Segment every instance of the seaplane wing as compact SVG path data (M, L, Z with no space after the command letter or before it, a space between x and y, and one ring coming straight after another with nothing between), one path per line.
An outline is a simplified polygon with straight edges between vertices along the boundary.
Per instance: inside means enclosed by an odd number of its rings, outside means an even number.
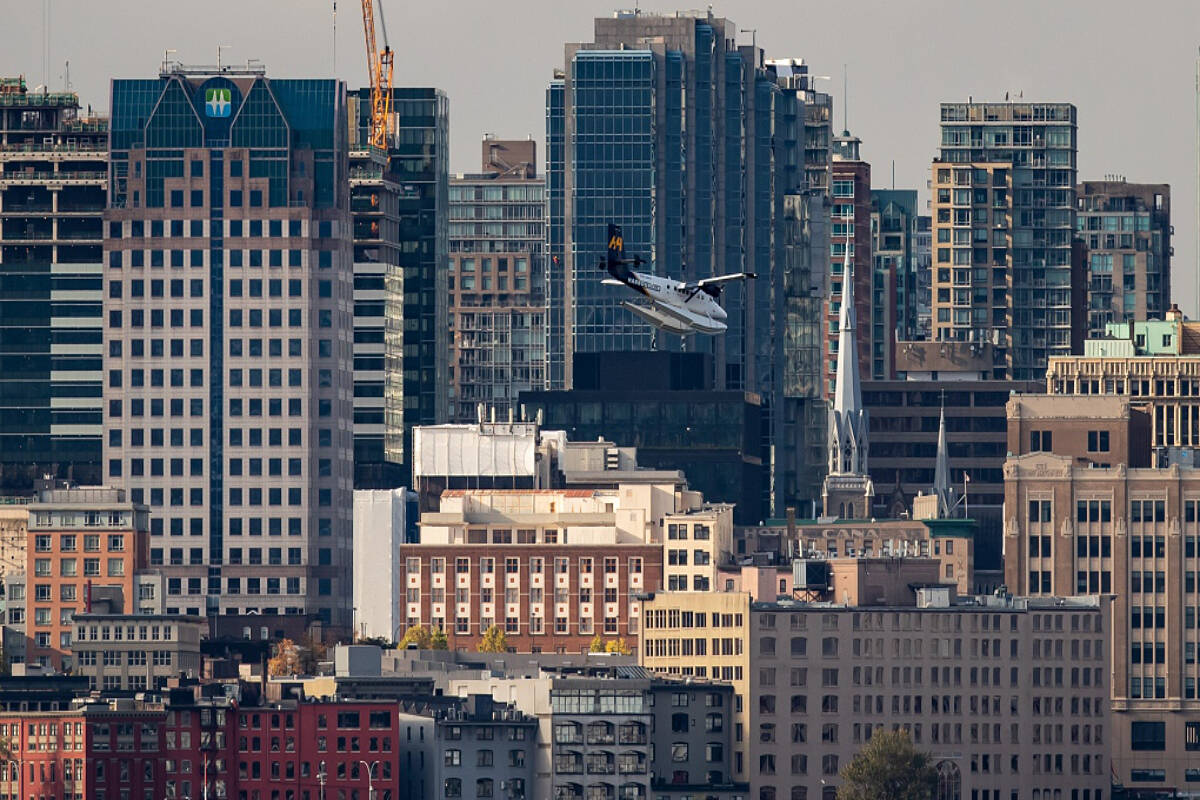
M727 282L736 280L753 279L757 277L755 273L737 273L718 276L702 279L694 284L689 284L688 286L702 287L713 285L718 285Z

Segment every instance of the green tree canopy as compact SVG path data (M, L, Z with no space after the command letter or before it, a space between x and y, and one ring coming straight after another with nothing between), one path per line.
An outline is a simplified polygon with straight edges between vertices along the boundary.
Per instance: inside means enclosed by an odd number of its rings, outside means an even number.
M436 650L448 650L448 642L447 637L443 629L438 628L433 631L431 638L431 649Z
M932 800L937 787L937 772L928 754L915 749L907 731L877 731L855 757L841 772L842 783L837 792L837 800Z

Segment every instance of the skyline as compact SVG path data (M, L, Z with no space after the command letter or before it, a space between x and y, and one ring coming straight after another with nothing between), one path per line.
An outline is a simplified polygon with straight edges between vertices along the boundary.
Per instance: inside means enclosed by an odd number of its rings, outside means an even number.
M1006 91L1036 101L1069 101L1079 106L1079 180L1095 180L1116 172L1131 181L1171 183L1175 225L1172 298L1192 318L1197 318L1197 280L1195 80L1200 7L1183 0L1158 3L1132 17L1114 3L1062 2L1045 8L1032 0L1016 0L1002 19L967 5L940 0L911 3L859 2L846 6L782 7L760 0L713 4L713 14L729 17L743 29L738 42L755 39L768 58L804 57L816 75L830 75L837 131L843 127L842 64L849 75L849 129L863 140L863 158L872 163L877 188L890 188L894 162L895 187L916 188L927 201L929 168L938 146L938 102L963 100L1000 101ZM545 90L555 68L562 68L564 43L591 40L593 19L622 6L591 0L571 4L569 13L548 0L522 0L519 14L500 14L476 0L453 4L403 4L391 0L386 8L397 86L434 86L446 91L450 99L451 171L466 172L478 169L478 142L488 131L502 138L532 138L544 144ZM50 87L61 89L64 61L71 61L72 86L85 106L108 111L111 78L153 76L169 47L173 58L189 64L215 64L218 43L228 64L259 59L272 77L325 77L333 72L332 0L241 4L218 0L181 30L175 8L140 0L106 8L103 17L78 0L48 0L51 18ZM0 75L24 74L31 88L43 82L42 2L12 8L6 30L26 34L7 37L0 59ZM337 75L353 89L367 84L359 4L342 0L337 17ZM1000 58L979 58L980 37L969 32L981 24L991 25ZM872 20L849 36L828 36L846 18ZM639 4L644 12L670 12L687 5L656 0ZM1115 102L1136 96L1145 113L1118 114ZM493 77L501 102L480 89L479 76ZM1027 42L1027 61L1011 58L1017 42ZM936 25L939 31L931 48L923 45ZM416 37L408 32L413 28L435 34ZM925 80L906 82L909 73ZM303 52L294 43L312 43Z

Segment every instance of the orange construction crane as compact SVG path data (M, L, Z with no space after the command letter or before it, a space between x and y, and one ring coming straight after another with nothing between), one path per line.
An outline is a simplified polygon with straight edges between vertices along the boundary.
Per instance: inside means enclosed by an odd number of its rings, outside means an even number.
M386 150L391 126L393 59L393 52L388 44L386 25L383 13L382 0L379 0L379 16L384 42L383 52L377 52L373 0L361 0L366 44L368 68L371 90L371 128L369 142L372 146Z

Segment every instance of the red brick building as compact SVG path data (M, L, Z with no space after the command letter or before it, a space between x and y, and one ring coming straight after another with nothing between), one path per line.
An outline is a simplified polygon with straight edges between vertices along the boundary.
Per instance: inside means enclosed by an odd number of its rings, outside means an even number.
M474 649L483 633L493 624L505 631L508 647L518 652L584 652L597 634L605 638L623 637L634 648L640 633L640 603L636 595L662 587L663 549L659 544L553 545L483 545L418 545L401 547L408 614L404 628L419 625L445 630L449 647Z
M0 737L12 741L12 763L0 765L0 798L63 798L67 800L148 800L209 797L213 800L319 800L323 771L325 797L367 800L369 782L380 800L420 797L409 784L414 776L404 774L402 750L411 750L418 737L405 732L397 702L285 702L269 706L239 708L235 702L221 698L177 705L118 700L82 706L73 711L0 714ZM361 762L372 765L371 782ZM421 750L431 737L420 735Z

